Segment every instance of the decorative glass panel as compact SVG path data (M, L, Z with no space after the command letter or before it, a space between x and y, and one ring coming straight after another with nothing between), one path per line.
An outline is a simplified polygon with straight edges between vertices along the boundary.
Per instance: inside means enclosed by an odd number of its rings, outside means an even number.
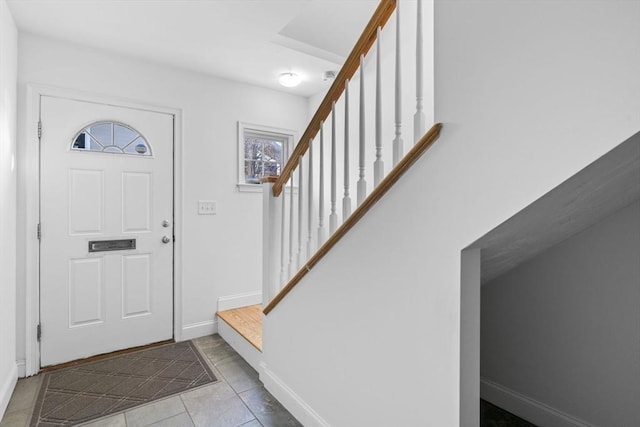
M112 144L113 136L113 123L96 123L86 128L85 131L89 133L91 137L97 141L101 145L105 147Z
M116 122L97 122L86 127L79 132L72 140L72 149L76 150L109 153L145 156L151 156L151 149L148 143L143 136L132 128L124 124Z
M115 145L119 146L119 147L123 148L127 146L133 141L139 137L139 134L131 128L123 126L114 126L114 139Z

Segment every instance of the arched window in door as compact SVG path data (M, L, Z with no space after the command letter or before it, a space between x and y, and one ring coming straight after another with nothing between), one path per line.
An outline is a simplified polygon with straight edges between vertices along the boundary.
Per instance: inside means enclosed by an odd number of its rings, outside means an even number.
M144 137L137 131L131 127L122 123L110 121L100 121L85 127L73 137L71 149L74 150L109 153L144 156L151 156L152 154L150 145Z

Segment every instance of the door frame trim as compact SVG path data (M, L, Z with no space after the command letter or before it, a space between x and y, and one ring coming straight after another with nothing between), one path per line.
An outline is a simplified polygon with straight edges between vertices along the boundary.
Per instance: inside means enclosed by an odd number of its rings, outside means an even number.
M176 341L181 341L183 324L182 307L182 279L183 191L182 142L183 138L182 123L182 108L161 106L135 100L51 86L27 83L26 88L25 119L23 125L24 137L20 138L24 145L25 169L22 178L24 183L25 209L24 236L25 298L24 314L25 318L25 376L36 375L40 370L40 350L36 332L40 319L39 275L40 271L40 249L36 228L40 220L40 147L37 128L40 117L40 100L42 96L48 96L136 109L173 115L174 121L173 150L173 195L174 227L173 310L173 336ZM18 315L24 312L18 309Z

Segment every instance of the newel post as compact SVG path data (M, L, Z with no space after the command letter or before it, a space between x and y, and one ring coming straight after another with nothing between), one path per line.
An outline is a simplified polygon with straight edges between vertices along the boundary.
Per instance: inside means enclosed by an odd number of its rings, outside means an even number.
M263 274L262 278L263 282L262 293L263 306L266 306L280 290L279 278L281 266L280 254L281 228L282 204L279 198L274 196L273 191L274 184L278 177L276 176L269 176L262 178L263 194L263 242L262 246L263 250ZM279 196L284 198L284 192Z

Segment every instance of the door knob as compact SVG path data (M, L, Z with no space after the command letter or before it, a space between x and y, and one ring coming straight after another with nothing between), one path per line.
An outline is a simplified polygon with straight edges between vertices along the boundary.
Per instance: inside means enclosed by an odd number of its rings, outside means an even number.
M163 236L162 241L162 242L166 244L170 242L171 242L171 238L168 236Z
M163 220L162 223L162 227L165 227L166 228L170 226L170 221L168 220Z

